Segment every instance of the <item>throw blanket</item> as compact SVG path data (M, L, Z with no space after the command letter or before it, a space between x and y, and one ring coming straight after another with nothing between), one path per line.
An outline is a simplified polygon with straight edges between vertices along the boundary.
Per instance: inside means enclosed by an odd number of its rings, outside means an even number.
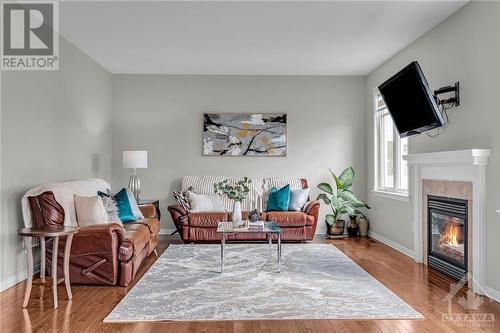
M74 199L74 195L85 196L96 196L98 191L106 192L106 189L110 188L110 185L105 181L101 179L89 179L87 180L82 180L42 185L27 191L22 199L22 209L24 224L27 229L33 226L33 221L28 197L39 195L47 191L52 191L56 200L64 209L65 215L64 225L69 226L77 226Z

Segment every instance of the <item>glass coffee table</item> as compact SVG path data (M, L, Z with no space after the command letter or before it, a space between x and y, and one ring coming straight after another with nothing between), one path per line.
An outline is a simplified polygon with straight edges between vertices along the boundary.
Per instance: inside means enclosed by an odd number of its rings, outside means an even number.
M281 261L281 236L282 230L276 222L268 221L264 221L263 223L256 225L258 224L247 223L245 227L238 228L234 228L232 222L218 222L217 233L222 234L221 245L221 274L224 270L225 251L225 247L226 239L227 235L242 233L254 233L265 234L268 241L269 247L269 253L270 259L272 256L272 241L273 235L277 235L277 259L278 271L280 271Z

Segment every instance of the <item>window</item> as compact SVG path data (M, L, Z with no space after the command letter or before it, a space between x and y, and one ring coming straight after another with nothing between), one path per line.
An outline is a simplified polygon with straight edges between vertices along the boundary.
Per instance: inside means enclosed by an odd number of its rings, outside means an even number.
M408 154L408 138L400 139L395 126L381 95L377 91L375 98L376 153L375 156L376 174L375 191L388 192L397 194L407 196L408 192L408 167L407 163L402 156Z

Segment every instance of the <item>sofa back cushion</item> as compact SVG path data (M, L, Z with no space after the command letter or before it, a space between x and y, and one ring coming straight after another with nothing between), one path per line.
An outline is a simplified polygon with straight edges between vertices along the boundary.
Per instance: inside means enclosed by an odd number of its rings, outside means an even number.
M272 187L281 188L290 183L290 190L307 188L307 181L303 179L291 177L270 177L266 178L252 177L248 177L251 181L250 192L246 199L243 201L241 206L243 211L249 211L256 209L260 212L267 211L267 200ZM214 195L214 183L223 181L227 179L234 182L242 179L244 175L240 177L212 176L187 176L183 177L181 191L187 191L189 187L193 187L194 191L199 194ZM233 206L231 200L224 196L221 197L225 211L230 212Z
M214 188L214 184L223 181L227 179L231 182L236 182L242 179L244 177L209 176L184 176L182 183L182 191L186 191L191 186L196 194L215 195ZM255 177L248 177L251 181L250 186L250 191L246 199L242 201L241 207L243 211L249 211L255 209L261 209L261 200L263 179ZM225 196L220 196L224 210L228 212L232 211L233 205L232 201Z
M64 225L71 226L77 226L76 214L74 202L74 195L85 196L95 196L99 190L105 192L110 186L107 182L101 179L86 179L88 180L83 180L42 185L27 191L22 199L22 210L25 227L32 227L34 224L34 220L30 203L30 197L36 197L46 192L51 192L57 205L51 205L53 208L46 206L47 209L50 208L50 212L46 211L45 215L64 217ZM62 213L57 211L62 209Z

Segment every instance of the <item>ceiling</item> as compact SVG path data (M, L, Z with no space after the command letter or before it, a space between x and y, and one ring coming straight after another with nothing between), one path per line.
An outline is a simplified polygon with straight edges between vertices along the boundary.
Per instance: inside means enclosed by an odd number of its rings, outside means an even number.
M173 74L238 74L261 75L366 75L386 60L408 45L464 5L467 1L455 1L381 2L377 1L331 2L287 2L283 1L267 2L203 1L199 2L127 1L68 1L60 3L60 32L67 39L112 73Z

